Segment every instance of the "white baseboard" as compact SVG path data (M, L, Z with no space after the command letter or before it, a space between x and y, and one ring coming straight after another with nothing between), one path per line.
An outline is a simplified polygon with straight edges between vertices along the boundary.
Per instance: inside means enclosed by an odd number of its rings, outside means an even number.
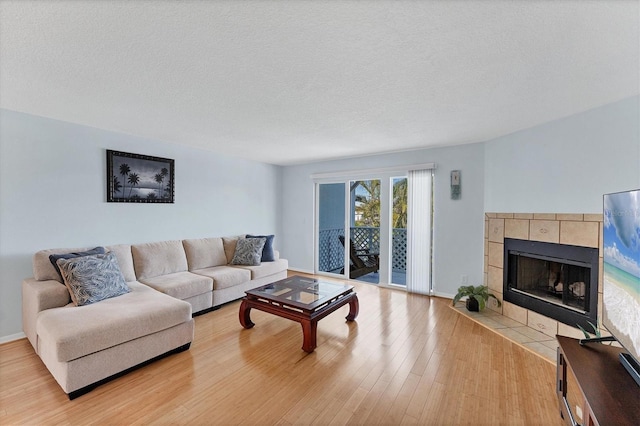
M449 299L453 299L454 297L455 296L447 293L436 292L432 292L434 293L431 295L435 296Z
M295 268L289 267L288 270L293 272L297 272L309 274L314 274L314 271L297 268Z
M24 338L26 338L26 334L22 332L14 334L5 336L1 336L0 339L0 344L5 343L6 343Z

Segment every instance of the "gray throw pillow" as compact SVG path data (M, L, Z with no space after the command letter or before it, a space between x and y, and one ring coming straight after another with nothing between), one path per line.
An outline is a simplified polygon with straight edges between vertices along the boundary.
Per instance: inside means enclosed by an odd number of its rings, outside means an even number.
M86 256L69 259L58 259L57 263L65 284L69 291L73 303L77 306L87 305L130 292L118 265L117 259L114 253L110 253Z
M274 235L246 235L246 238L266 238L266 240L262 253L261 261L263 262L270 261L268 262L275 261L275 254L273 246Z
M237 243L235 252L231 264L237 265L256 266L261 264L262 251L266 241L266 238L246 238L244 239L239 239Z

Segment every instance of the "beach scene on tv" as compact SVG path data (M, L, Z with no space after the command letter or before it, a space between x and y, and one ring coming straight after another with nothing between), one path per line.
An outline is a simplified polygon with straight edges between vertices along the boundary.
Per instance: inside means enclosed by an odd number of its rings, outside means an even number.
M637 360L640 356L640 190L604 195L604 221L603 240L604 246L603 259L604 263L603 286L603 323L620 342Z

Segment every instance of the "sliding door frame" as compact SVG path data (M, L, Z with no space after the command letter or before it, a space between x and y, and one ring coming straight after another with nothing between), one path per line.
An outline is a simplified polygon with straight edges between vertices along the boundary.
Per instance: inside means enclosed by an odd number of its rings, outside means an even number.
M320 205L319 192L319 184L333 184L340 183L344 185L345 191L345 210L344 215L345 241L349 241L350 235L351 204L350 199L350 182L358 180L370 180L379 179L381 187L380 202L381 207L380 214L380 257L381 261L379 273L379 286L383 287L402 288L406 289L406 286L392 284L391 265L392 259L391 252L392 232L391 228L392 216L392 188L391 179L408 176L409 170L435 169L435 163L425 163L412 165L393 167L312 174L310 178L314 181L314 259L314 274L349 279L349 250L344 250L344 275L319 271L319 213Z
M318 181L314 182L314 239L314 274L325 276L342 278L346 279L349 275L349 259L348 251L344 250L343 262L344 268L344 274L333 273L319 270L320 254L319 246L320 242L319 238L320 226L320 185L327 184L342 184L344 188L344 203L345 207L344 211L343 224L345 237L345 241L349 241L350 235L350 228L347 224L349 223L350 206L349 205L350 191L347 190L349 183L338 179L332 179L334 180Z

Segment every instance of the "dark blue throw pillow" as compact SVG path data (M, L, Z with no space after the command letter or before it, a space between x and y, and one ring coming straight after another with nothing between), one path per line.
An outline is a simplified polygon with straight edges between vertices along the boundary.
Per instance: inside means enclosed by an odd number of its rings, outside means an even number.
M260 236L254 235L246 235L246 238L267 238L263 250L262 255L261 262L270 261L275 261L275 255L274 251L273 246L274 235L264 235Z
M49 260L53 265L62 280L62 276L59 267L57 264L57 259L70 259L80 257L106 253L106 249L100 246L84 252L77 252L62 254L53 254L49 256Z

